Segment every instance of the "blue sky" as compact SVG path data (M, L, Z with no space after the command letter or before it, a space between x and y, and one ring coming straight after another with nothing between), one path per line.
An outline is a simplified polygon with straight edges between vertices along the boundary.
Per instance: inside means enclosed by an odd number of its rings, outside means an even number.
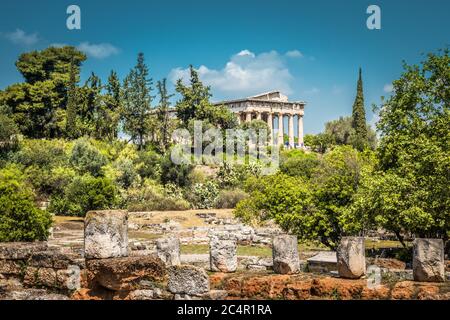
M238 0L152 1L136 0L118 1L44 0L38 1L2 0L0 6L0 89L22 80L13 63L21 52L44 48L53 44L71 44L84 50L89 56L82 69L83 80L93 71L106 80L109 71L114 68L122 79L135 63L137 52L144 52L152 77L156 80L166 77L171 81L184 74L189 63L200 70L201 78L212 87L213 100L244 97L278 88L289 95L290 100L304 100L308 102L305 114L305 133L316 133L322 130L325 122L350 114L355 92L358 68L362 66L368 122L374 123L376 118L371 109L372 103L379 103L381 96L389 95L390 83L402 73L402 60L412 63L420 62L423 54L449 45L450 2L445 0L395 0L300 1ZM81 30L67 30L66 25L66 9L71 3L81 7ZM371 3L381 7L381 30L369 30L366 26L366 9Z

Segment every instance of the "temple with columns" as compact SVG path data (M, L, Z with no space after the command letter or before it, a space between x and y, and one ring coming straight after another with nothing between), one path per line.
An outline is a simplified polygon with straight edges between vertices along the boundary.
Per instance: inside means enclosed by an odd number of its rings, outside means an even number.
M287 123L288 147L292 148L297 147L304 148L303 131L303 121L305 102L300 101L292 102L287 100L289 99L278 91L269 92L246 98L234 100L222 101L214 105L223 105L236 114L240 123L245 122L249 122L255 119L261 120L266 122L271 132L270 139L270 143L284 144L284 132L286 131L284 127L284 118L287 117L288 119ZM297 121L297 135L294 131L295 126L293 122Z

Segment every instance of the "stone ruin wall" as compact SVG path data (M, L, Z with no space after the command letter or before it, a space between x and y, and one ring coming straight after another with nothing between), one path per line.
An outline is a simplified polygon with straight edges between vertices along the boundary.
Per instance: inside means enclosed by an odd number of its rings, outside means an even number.
M337 275L333 277L305 272L305 265L299 259L296 237L288 235L274 236L272 243L273 259L255 258L261 261L239 261L236 251L237 238L232 238L229 232L215 233L212 240L208 267L202 267L182 263L179 250L180 242L175 236L157 240L157 252L139 256L129 254L128 246L127 213L122 211L89 212L85 220L85 247L83 253L74 253L69 248L51 247L46 243L0 243L0 299L45 300L76 299L114 299L137 300L166 299L222 299L226 298L299 299L333 298L336 292L343 298L352 299L421 298L450 299L450 292L446 281L442 241L431 239L415 239L412 277L415 281L400 281L392 287L382 285L373 291L367 288L365 257L362 237L344 237L337 251ZM260 264L265 273L235 273L236 269ZM215 271L209 276L207 270ZM272 288L268 293L264 288ZM266 272L272 268L274 272Z

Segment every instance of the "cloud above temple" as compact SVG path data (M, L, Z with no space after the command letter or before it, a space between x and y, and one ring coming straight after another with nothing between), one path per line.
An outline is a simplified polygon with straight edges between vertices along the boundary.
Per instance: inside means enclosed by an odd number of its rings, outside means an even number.
M256 54L246 49L239 52L234 55L227 61L222 69L212 69L202 64L197 70L201 80L207 85L211 86L214 95L224 98L237 98L250 96L262 92L274 90L278 90L288 95L292 93L292 87L293 77L289 71L283 56L276 51L272 51ZM189 76L189 69L176 68L171 70L168 78L174 83L179 79L188 80Z

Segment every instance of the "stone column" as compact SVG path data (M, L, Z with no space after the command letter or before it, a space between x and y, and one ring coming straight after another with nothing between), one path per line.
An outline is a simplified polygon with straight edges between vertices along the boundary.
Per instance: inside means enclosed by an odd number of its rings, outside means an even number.
M288 131L289 139L289 144L291 148L293 148L295 143L294 134L294 118L293 114L289 114L289 133Z
M120 210L105 210L101 211L89 211L86 215L85 219L84 238L84 243L85 259L101 259L122 257L126 257L128 254L128 212Z
M157 255L166 265L171 266L176 265L180 265L180 242L178 238L174 237L169 237L165 238L157 239L156 243L157 251Z
M303 129L303 115L299 114L298 114L298 143L300 148L303 148L304 146Z
M227 240L216 238L218 237L212 237L210 241L210 265L211 271L220 272L235 272L237 268L237 244L235 239L227 239Z
M434 282L441 282L445 281L444 247L444 243L442 239L415 238L413 246L413 276L415 281Z
M273 116L271 112L269 112L267 116L267 122L269 129L270 133L269 138L269 143L272 144L273 138Z
M237 120L239 126L241 123L241 114L239 111L237 114Z
M339 276L345 278L353 279L357 279L366 274L365 254L365 250L364 237L343 237L341 240L336 252L337 258L337 265Z
M288 274L297 273L300 268L300 263L298 249L298 242L296 236L286 235L280 235L275 237L274 237L272 245L273 265L273 269L275 273L282 274Z
M246 112L246 122L251 122L252 118L252 113L250 112Z
M262 116L262 113L259 111L257 111L256 115L257 115L256 119L259 120L261 120Z
M283 145L283 136L284 132L283 125L283 115L280 111L280 113L278 113L278 143L279 145Z

